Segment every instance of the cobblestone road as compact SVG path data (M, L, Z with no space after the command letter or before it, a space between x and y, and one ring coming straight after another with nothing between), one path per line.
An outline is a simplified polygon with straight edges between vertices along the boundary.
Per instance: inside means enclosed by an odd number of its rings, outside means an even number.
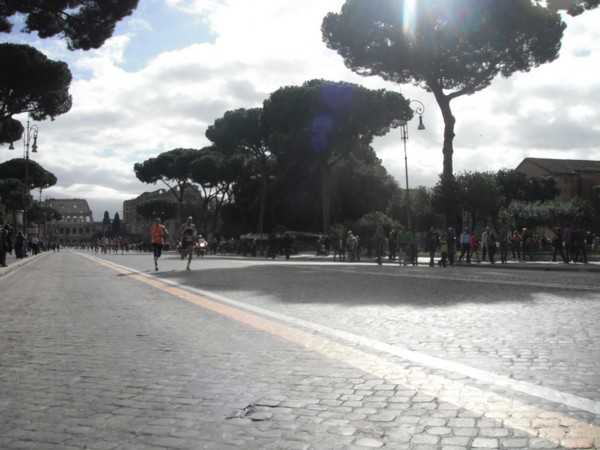
M598 294L591 289L575 295L576 309L590 312L576 317L580 332L570 315L565 318L551 343L542 310L561 307L560 292L517 304L527 313L517 314L492 293L489 302L448 302L451 295L427 297L440 291L429 278L409 295L429 299L427 315L414 310L415 298L398 303L398 292L362 268L362 291L346 293L343 282L335 285L326 303L312 289L324 288L319 278L325 269L297 268L297 278L286 278L282 288L271 282L268 294L263 292L266 279L278 280L279 272L244 268L243 288L231 289L239 272L232 269L227 286L221 286L207 273L166 270L157 275L103 265L89 256L63 252L43 255L0 278L0 448L70 449L273 448L283 449L376 448L410 449L597 448L600 444L600 412L596 412L598 375L595 344L598 338L598 322L593 323ZM285 296L302 277L315 282L299 296ZM503 376L528 382L524 390L515 390L515 384L503 385ZM522 348L557 348L554 353L529 355ZM342 300L372 297L376 286L377 298L342 306ZM549 372L561 367L561 360L567 367L555 374L529 376L533 372ZM540 336L534 344L515 345L519 339ZM576 354L560 354L575 345L586 347ZM563 399L543 399L547 393L563 393ZM505 328L504 346L494 329ZM498 375L490 380L474 368ZM357 278L356 268L349 268L346 276ZM465 366L443 367L449 360ZM470 318L471 329L457 318ZM236 306L238 301L250 306L250 310ZM319 309L309 307L319 297ZM527 391L537 385L542 392ZM569 406L573 398L582 402ZM520 320L533 315L537 320Z

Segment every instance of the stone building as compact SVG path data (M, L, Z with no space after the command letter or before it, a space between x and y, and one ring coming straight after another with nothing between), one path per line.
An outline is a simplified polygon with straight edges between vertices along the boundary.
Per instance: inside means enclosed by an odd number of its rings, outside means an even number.
M568 201L578 197L588 201L598 208L599 204L600 184L600 161L560 159L536 158L526 158L517 166L516 170L530 175L539 176L549 176L555 179L561 192L559 199Z
M58 221L53 220L44 225L44 230L41 234L48 242L57 242L63 244L87 243L92 241L97 232L102 230L102 223L98 223L94 222L92 212L89 207L87 200L83 199L46 199L41 205L55 209L61 214L62 219Z

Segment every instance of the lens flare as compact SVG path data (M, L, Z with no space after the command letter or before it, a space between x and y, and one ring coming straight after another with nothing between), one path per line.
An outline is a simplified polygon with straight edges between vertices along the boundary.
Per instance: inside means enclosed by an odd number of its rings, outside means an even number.
M403 0L403 12L402 17L403 25L402 23L403 31L403 35L408 36L415 33L414 29L416 21L416 4L418 0Z

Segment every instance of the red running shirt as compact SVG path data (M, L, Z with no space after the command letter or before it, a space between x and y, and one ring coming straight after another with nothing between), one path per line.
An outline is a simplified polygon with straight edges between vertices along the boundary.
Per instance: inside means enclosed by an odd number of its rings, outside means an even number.
M152 228L152 243L156 244L160 244L163 245L164 243L164 234L166 231L165 227L161 224L162 225L154 225Z

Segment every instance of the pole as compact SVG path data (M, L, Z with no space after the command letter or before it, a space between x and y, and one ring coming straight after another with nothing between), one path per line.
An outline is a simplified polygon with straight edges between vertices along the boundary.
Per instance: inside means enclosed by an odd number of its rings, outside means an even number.
M410 200L409 185L408 172L407 151L408 131L407 122L402 120L401 127L401 138L403 142L404 149L405 169L406 195L406 217L407 229L411 231L410 206ZM423 117L422 118L425 108L423 103L417 100L411 100L408 104L416 103L417 105L413 110L419 117L419 121L418 130L424 130Z
M402 126L402 138L404 145L405 172L406 194L406 216L407 228L409 231L411 227L410 212L410 205L409 182L408 174L407 151L408 130L406 122Z
M28 117L25 133L25 185L26 187L24 195L23 233L27 236L28 208L28 199L30 191L29 186L29 180L28 169L30 144L32 147L32 152L37 152L37 145L38 127L34 124L30 124L30 120ZM31 143L31 139L33 139L33 143Z

